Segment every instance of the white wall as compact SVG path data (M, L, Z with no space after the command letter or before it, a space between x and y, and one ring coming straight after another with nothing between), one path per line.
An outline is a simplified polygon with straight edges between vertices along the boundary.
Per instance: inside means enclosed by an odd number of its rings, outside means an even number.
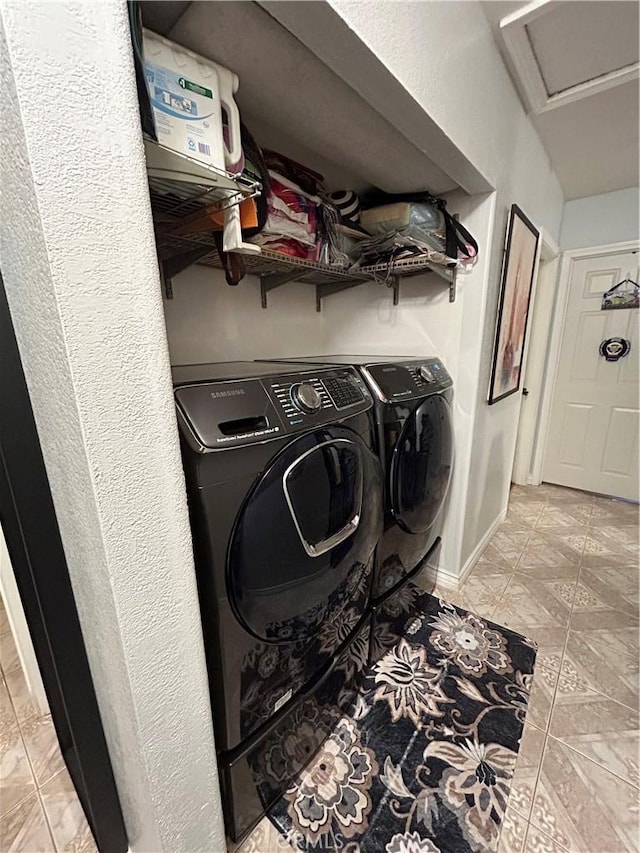
M563 200L560 186L536 131L524 111L505 68L479 3L449 2L347 2L332 0L331 6L381 60L480 173L484 174L498 191L491 196L468 197L461 193L452 196L448 208L459 211L481 244L481 261L469 276L461 276L458 301L450 306L446 286L433 278L402 282L400 306L396 310L378 285L366 285L326 299L321 317L314 313L313 288L293 283L269 295L270 309L261 311L256 284L243 283L236 292L208 270L189 270L177 279L175 303L165 303L172 361L199 356L231 358L344 351L436 353L443 358L456 383L456 472L451 495L442 570L456 576L506 505L515 446L520 397L515 395L491 408L486 403L505 229L509 205L516 201L536 224L545 227L554 239L558 239Z
M171 389L169 365L139 123L125 3L51 3L2 0L2 167L1 266L35 417L129 839L132 851L222 851L224 846L210 708L188 520Z
M623 190L586 197L567 202L564 209L560 238L561 248L565 250L611 244L640 239L639 213L640 209L640 189L636 187Z

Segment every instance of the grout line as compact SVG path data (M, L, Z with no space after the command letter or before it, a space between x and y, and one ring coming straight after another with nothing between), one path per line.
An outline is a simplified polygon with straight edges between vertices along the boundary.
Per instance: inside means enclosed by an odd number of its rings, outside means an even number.
M21 799L12 805L8 810L4 811L0 811L0 820L3 819L15 809L19 808L22 805L35 795L37 794L37 788L30 791Z
M47 778L44 782L40 783L36 780L36 783L38 792L42 792L42 790L50 784L53 780L58 778L66 769L66 765L63 766L51 776ZM77 796L77 793L74 784L74 795Z
M547 746L548 736L548 732L544 731L544 740L539 762L532 790L531 803L528 820L529 824L531 823L531 816L533 815L533 811L538 785L540 778L543 763ZM525 842L526 844L526 837Z
M52 828L46 808L43 800L41 794L40 790L38 790L37 793L38 798L42 812L49 835L52 846L52 853L57 853L58 849L53 832Z
M558 737L549 734L548 737L570 751L575 753L596 766L600 767L605 772L623 782L627 785L637 790L640 790L640 784L636 784L612 770L590 756L583 753L578 749L566 743Z

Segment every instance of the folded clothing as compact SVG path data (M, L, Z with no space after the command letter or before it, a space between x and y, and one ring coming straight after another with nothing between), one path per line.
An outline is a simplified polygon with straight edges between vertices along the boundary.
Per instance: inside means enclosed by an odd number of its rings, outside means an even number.
M255 236L252 241L266 248L286 254L311 260L318 260L318 210L321 203L320 198L307 193L294 183L274 170L269 170L270 188L267 200L268 213L265 225L261 233Z

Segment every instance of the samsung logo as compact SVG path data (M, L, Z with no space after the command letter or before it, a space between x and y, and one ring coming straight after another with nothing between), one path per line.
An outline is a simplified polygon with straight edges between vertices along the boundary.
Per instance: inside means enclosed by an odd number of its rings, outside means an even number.
M212 398L224 398L228 397L241 396L245 394L245 390L240 388L234 389L209 392Z

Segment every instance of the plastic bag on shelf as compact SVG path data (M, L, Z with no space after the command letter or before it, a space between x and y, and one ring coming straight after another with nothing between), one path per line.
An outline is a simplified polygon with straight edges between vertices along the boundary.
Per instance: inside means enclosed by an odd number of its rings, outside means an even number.
M353 266L354 269L365 266L371 266L379 264L387 264L409 259L419 260L448 267L457 266L458 262L445 254L442 249L434 245L430 234L416 227L410 226L400 231L385 233L361 242L358 247L360 251L359 256Z
M379 206L363 211L360 216L361 225L372 235L378 235L402 230L410 226L416 226L425 231L434 232L441 240L444 245L445 238L445 221L443 213L434 205L426 203L396 202L396 203Z
M269 170L270 190L267 199L267 218L261 233L253 238L253 242L277 252L316 261L319 255L318 230L318 211L321 204L321 199L305 192L296 184L273 170Z
M420 192L395 195L375 191L369 193L364 203L366 209L360 216L365 222L369 210L375 210L381 207L396 207L396 205L409 205L408 208L396 208L395 216L400 218L399 227L396 233L406 233L408 228L414 227L420 229L422 239L426 239L427 232L431 238L431 244L435 243L442 249L448 260L447 266L466 266L474 264L478 253L478 244L472 234L456 219L447 211L446 200L435 196L427 192ZM418 221L422 216L424 220L422 224ZM376 214L372 214L372 219L376 219Z

